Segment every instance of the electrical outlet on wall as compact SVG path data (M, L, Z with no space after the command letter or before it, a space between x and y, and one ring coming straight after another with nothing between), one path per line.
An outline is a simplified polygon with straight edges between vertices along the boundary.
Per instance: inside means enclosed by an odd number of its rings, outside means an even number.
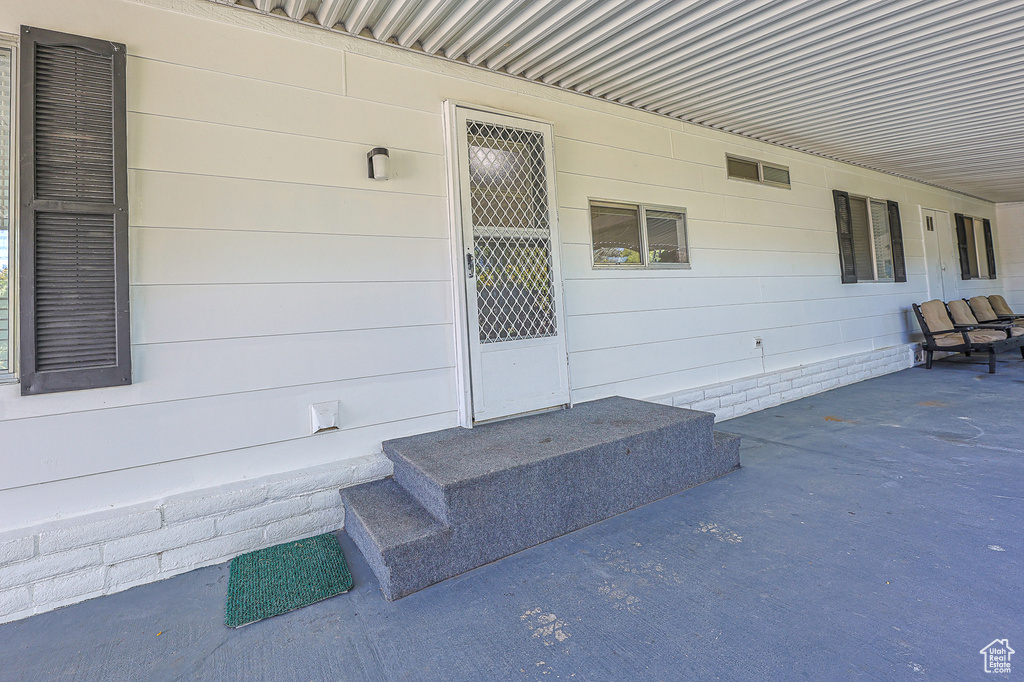
M757 349L763 349L763 341L762 337L754 337L753 342L754 340L754 347Z
M340 401L331 401L322 403L313 404L310 406L311 418L311 433L316 434L339 430Z

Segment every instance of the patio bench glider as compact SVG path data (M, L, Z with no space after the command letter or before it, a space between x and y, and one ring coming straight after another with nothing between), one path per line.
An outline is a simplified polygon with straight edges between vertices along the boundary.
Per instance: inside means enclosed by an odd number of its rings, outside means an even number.
M1018 347L1024 358L1024 328L1014 326L1006 322L986 325L978 322L965 301L952 301L950 310L941 300L934 300L912 306L925 338L923 348L926 353L926 369L932 369L933 353L937 351L952 352L962 352L968 356L973 352L987 352L989 357L989 374L995 374L995 354ZM950 318L951 311L956 311L955 315L966 323L957 325Z

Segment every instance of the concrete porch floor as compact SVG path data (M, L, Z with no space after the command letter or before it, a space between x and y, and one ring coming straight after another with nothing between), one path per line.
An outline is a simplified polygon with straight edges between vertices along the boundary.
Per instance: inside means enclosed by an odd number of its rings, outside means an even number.
M915 368L729 421L722 428L742 435L742 470L511 556L392 603L386 602L356 549L342 538L356 581L352 593L234 631L223 626L227 563L0 627L0 680L394 680L967 679L984 679L980 649L998 637L1024 652L1024 542L1024 360L1010 352L1000 356L998 375L988 375L982 358L941 360L932 371Z

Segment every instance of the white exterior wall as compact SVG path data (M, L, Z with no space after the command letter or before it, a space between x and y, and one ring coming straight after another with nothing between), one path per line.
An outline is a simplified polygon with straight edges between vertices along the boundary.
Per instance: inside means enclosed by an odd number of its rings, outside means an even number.
M1001 271L997 273L1003 281L1005 298L1015 312L1024 314L1024 202L997 204L996 209L996 218L1000 229L1001 249L998 258Z
M906 344L917 332L909 304L926 298L920 206L996 219L994 205L908 181L292 22L197 0L0 0L0 32L15 33L23 23L127 44L133 378L133 386L22 398L17 385L0 386L0 531L113 507L151 503L175 494L378 454L381 440L454 426L458 421L450 230L442 113L446 98L553 122L572 395L576 403L609 395L656 398ZM692 270L611 272L590 267L589 197L684 207L688 212ZM831 189L900 201L909 280L906 284L840 284ZM790 166L791 191L725 179L726 151ZM309 404L340 400L342 430L310 437ZM390 147L394 177L385 183L366 179L365 152L373 146ZM962 295L1003 290L1002 280L963 283ZM996 252L1011 238L1020 264L1020 224L1008 240L997 220ZM764 353L754 348L753 336L764 338Z

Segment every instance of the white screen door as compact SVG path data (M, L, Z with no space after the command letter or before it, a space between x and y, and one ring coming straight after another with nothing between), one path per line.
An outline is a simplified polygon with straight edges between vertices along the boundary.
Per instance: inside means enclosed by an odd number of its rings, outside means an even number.
M570 402L554 196L550 125L462 108L457 108L458 172L463 239L463 268L466 294L473 420L478 422L561 405Z

